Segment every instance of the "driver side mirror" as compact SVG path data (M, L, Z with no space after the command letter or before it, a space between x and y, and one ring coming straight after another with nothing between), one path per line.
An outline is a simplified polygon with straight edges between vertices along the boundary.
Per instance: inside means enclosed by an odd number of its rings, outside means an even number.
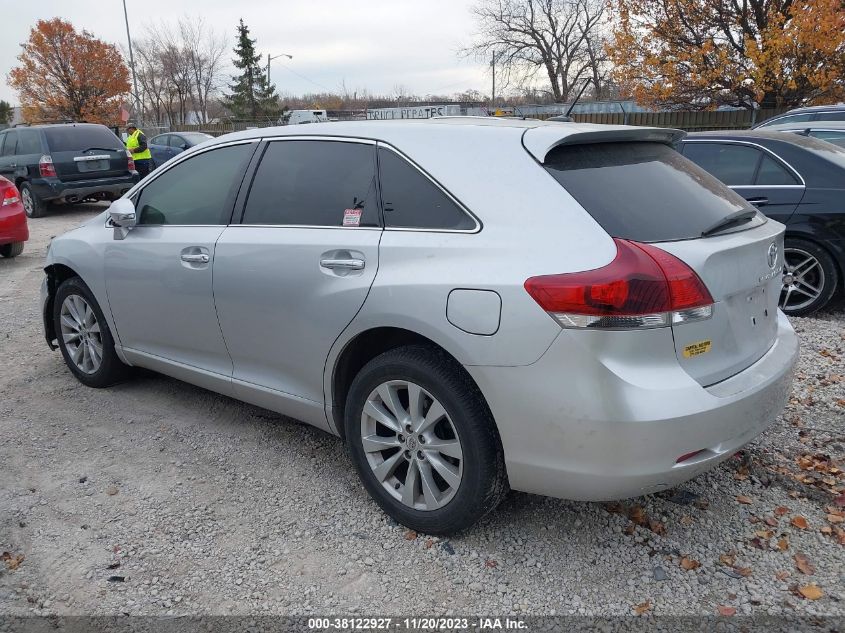
M114 201L109 208L109 216L110 224L115 228L114 235L114 239L124 239L129 229L136 225L136 212L134 204L129 198L121 198Z
M182 143L180 146L181 150L184 150L182 151L189 149L190 147L188 143Z

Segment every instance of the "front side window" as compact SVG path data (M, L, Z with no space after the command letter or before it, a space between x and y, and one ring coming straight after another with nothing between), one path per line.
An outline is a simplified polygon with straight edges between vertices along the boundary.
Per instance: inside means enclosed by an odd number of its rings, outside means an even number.
M845 121L845 111L841 111L839 112L826 112L818 114L816 121Z
M246 224L339 227L378 227L379 221L376 191L374 145L339 141L292 140L270 142L256 171L246 204L242 222Z
M153 180L142 190L136 206L139 216L138 225L224 225L229 223L235 197L242 178L244 169L255 148L254 142L220 148L201 153L177 164Z
M755 173L761 154L760 150L752 147L737 144L705 143L686 143L683 152L684 156L691 160L729 186L744 186L753 185Z
M474 230L477 223L435 184L410 163L393 151L383 148L379 148L379 173L386 227L440 230Z

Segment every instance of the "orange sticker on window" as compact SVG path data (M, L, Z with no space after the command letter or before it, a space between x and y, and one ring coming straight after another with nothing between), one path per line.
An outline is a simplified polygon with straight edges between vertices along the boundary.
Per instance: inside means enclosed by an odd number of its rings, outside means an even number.
M683 356L686 358L702 355L710 351L712 344L711 340L705 340L685 346L683 350Z

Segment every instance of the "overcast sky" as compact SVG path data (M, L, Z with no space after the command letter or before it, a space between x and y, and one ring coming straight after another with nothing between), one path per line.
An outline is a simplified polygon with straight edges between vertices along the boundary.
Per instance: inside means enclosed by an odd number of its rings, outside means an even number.
M129 19L134 38L141 37L144 27L164 21L176 22L180 17L201 15L208 25L227 35L234 48L237 22L242 17L256 39L258 53L292 53L294 60L274 59L271 76L279 92L297 94L339 90L343 81L349 91L368 89L373 94L389 93L398 84L417 94L449 94L473 88L488 93L490 80L484 66L458 57L456 51L471 38L473 25L469 11L472 0L128 0ZM4 11L0 23L0 97L17 105L17 95L5 84L9 70L16 65L20 46L37 20L60 17L106 41L120 45L126 42L122 0L39 0L35 2L14 2L14 10Z

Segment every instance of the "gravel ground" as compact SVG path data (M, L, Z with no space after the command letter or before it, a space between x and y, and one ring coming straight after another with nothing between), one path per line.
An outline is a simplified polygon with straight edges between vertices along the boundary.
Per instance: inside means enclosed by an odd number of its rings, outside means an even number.
M578 503L512 493L491 517L471 531L447 540L413 534L389 520L364 493L338 440L292 420L162 376L148 374L109 390L90 390L76 382L43 340L37 302L43 257L49 240L102 208L90 205L31 222L32 238L21 258L0 261L0 459L0 553L0 614L428 614L687 614L845 615L845 533L838 513L845 476L835 467L845 451L845 312L793 320L803 344L793 398L778 423L741 456L676 490L619 504Z

